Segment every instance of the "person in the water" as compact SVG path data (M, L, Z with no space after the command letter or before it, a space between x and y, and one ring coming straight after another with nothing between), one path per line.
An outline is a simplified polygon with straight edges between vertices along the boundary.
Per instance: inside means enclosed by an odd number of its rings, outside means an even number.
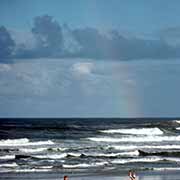
M68 180L68 176L64 176L64 180Z
M134 170L132 173L133 180L136 180L136 174Z
M130 179L131 180L136 180L136 175L134 171L130 170L128 173L128 175Z

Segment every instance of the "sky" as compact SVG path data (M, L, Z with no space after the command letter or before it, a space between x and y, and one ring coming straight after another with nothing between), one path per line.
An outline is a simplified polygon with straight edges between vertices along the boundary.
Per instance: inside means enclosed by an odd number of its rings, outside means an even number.
M178 100L180 88L179 82L180 72L180 0L175 0L171 1L167 0L139 0L135 1L129 0L52 0L0 0L0 117L179 117L179 113L180 101Z
M169 27L179 26L179 10L180 2L177 0L173 0L173 2L166 0L153 0L149 1L143 0L134 1L130 0L114 0L110 1L102 0L80 0L76 1L72 0L64 1L66 0L52 0L54 1L46 0L26 0L28 1L20 0L0 0L0 23L10 28L24 29L28 29L32 24L32 19L36 16L48 14L54 17L61 23L68 23L73 26L92 26L102 28L110 28L114 27L127 30L141 32L150 32L155 30L162 29Z

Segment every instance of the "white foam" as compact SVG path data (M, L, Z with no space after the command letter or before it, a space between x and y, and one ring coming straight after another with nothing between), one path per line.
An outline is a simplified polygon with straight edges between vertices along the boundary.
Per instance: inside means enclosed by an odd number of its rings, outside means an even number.
M20 139L13 139L1 140L0 142L0 146L19 146L20 145L29 143L29 140L27 138L24 138Z
M15 163L10 163L12 164L0 164L0 167L11 168L13 168L19 166Z
M0 156L0 160L8 160L15 159L15 155L7 155L3 156Z
M107 154L103 153L96 153L92 154L94 153L89 154L91 153L88 154L88 153L84 155L90 156L99 157L110 157L125 156L138 156L139 154L140 153L136 150L134 151L125 152L115 153L111 153Z
M23 172L21 173L26 172L47 172L52 171L53 166L40 166L42 167L27 169L4 169L0 170L0 173L17 172L20 173ZM16 167L15 165L14 167Z
M136 150L134 151L132 151L119 153L119 155L124 156L138 156L139 154L140 153Z
M40 169L52 169L54 167L52 166L41 166Z
M71 168L69 169L74 168L83 168L94 167L103 166L108 164L108 162L96 162L98 163L94 163L88 164L87 163L77 164L71 165L63 164L63 168Z
M108 148L106 149L112 149L110 148L117 150L133 150L141 148L143 146L136 146L128 145L130 146L124 145L111 145L106 147Z
M13 139L1 140L0 142L0 146L31 146L46 145L50 145L55 143L49 140L47 141L42 141L30 142L29 139L25 138L21 138L23 139Z
M116 133L127 134L142 135L161 135L163 134L163 130L162 132L159 128L143 128L139 129L134 128L130 129L115 129L103 130L100 132L112 134Z
M23 144L23 146L31 146L29 145L33 146L46 145L51 145L55 143L50 140L47 141L40 141L34 142L30 142L26 144Z
M158 171L171 171L172 170L173 171L180 170L180 168L176 167L164 167L160 168L153 168L153 170Z
M180 162L180 158L171 157L168 157L165 159L169 161Z
M180 127L177 127L176 130L180 130Z
M52 170L48 168L49 169L38 169L32 168L34 169L17 169L12 171L15 172L48 172Z
M137 137L132 136L128 137L115 138L107 137L91 137L86 139L97 142L111 142L115 143L120 142L155 142L170 141L178 141L180 140L180 136L153 136Z
M29 148L22 148L18 150L25 153L33 153L42 152L47 150L47 148L31 148L33 149Z
M0 63L0 72L6 72L10 71L12 67L10 67L12 66L8 64L4 64Z
M49 148L53 151L64 151L68 149L69 148L60 147L56 147L58 148Z
M61 154L52 154L40 155L32 156L40 159L61 159L66 157L68 155L65 153Z
M114 148L112 149L119 150L132 150L137 149L142 147L143 146L138 146L128 145L130 146L124 145L112 145L105 147L108 149Z
M180 120L175 120L175 122L180 124Z
M80 157L81 155L81 153L68 153L67 155L73 156L76 157Z
M83 153L83 155L87 156L98 157L109 157L124 156L138 156L139 154L140 153L136 150L134 151L125 152L115 153L108 153L110 154L104 153ZM68 153L67 155L73 156L76 157L80 157L82 154L80 153Z
M158 157L147 157L149 158L145 158L131 159L117 159L112 161L113 164L123 164L135 162L155 162L160 161L165 159Z
M123 164L137 162L156 162L165 160L167 161L180 162L180 158L175 158L163 157L159 157L153 156L151 157L147 157L135 159L136 158L132 159L117 159L112 161L112 163L117 164Z
M155 146L146 145L142 146L134 146L120 145L113 145L106 147L108 148L112 148L116 150L128 150L143 149L164 149L162 150L167 149L165 150L170 149L180 149L180 145L161 145L157 146L159 145Z

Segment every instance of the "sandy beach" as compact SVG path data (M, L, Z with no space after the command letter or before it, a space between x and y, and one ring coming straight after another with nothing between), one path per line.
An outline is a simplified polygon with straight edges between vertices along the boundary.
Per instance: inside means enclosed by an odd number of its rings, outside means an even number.
M20 179L26 180L30 179L31 180L58 180L63 179L64 174L63 176L61 173L4 173L0 175L0 179L22 180ZM180 172L180 171L157 171L155 172L149 171L147 172L138 172L137 175L137 180L179 180ZM75 175L69 174L69 180L91 180L95 179L102 180L110 180L108 179L115 180L129 180L128 176L126 174L112 175L111 174L107 175L85 175L86 176L79 175Z

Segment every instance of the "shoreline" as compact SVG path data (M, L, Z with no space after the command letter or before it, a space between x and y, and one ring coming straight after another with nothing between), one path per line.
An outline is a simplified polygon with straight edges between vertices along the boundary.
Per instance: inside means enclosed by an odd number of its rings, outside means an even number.
M104 173L94 174L76 174L57 172L22 172L16 173L12 172L10 173L0 173L0 179L4 179L19 180L23 179L40 180L52 180L63 179L63 176L66 175L69 177L69 180L88 180L95 179L102 180L100 179L106 180L110 180L108 179L115 180L127 180L129 179L127 173L123 172L121 172L114 174L109 173L109 174ZM178 180L180 175L180 170L163 170L159 171L142 171L136 172L137 176L136 180Z

